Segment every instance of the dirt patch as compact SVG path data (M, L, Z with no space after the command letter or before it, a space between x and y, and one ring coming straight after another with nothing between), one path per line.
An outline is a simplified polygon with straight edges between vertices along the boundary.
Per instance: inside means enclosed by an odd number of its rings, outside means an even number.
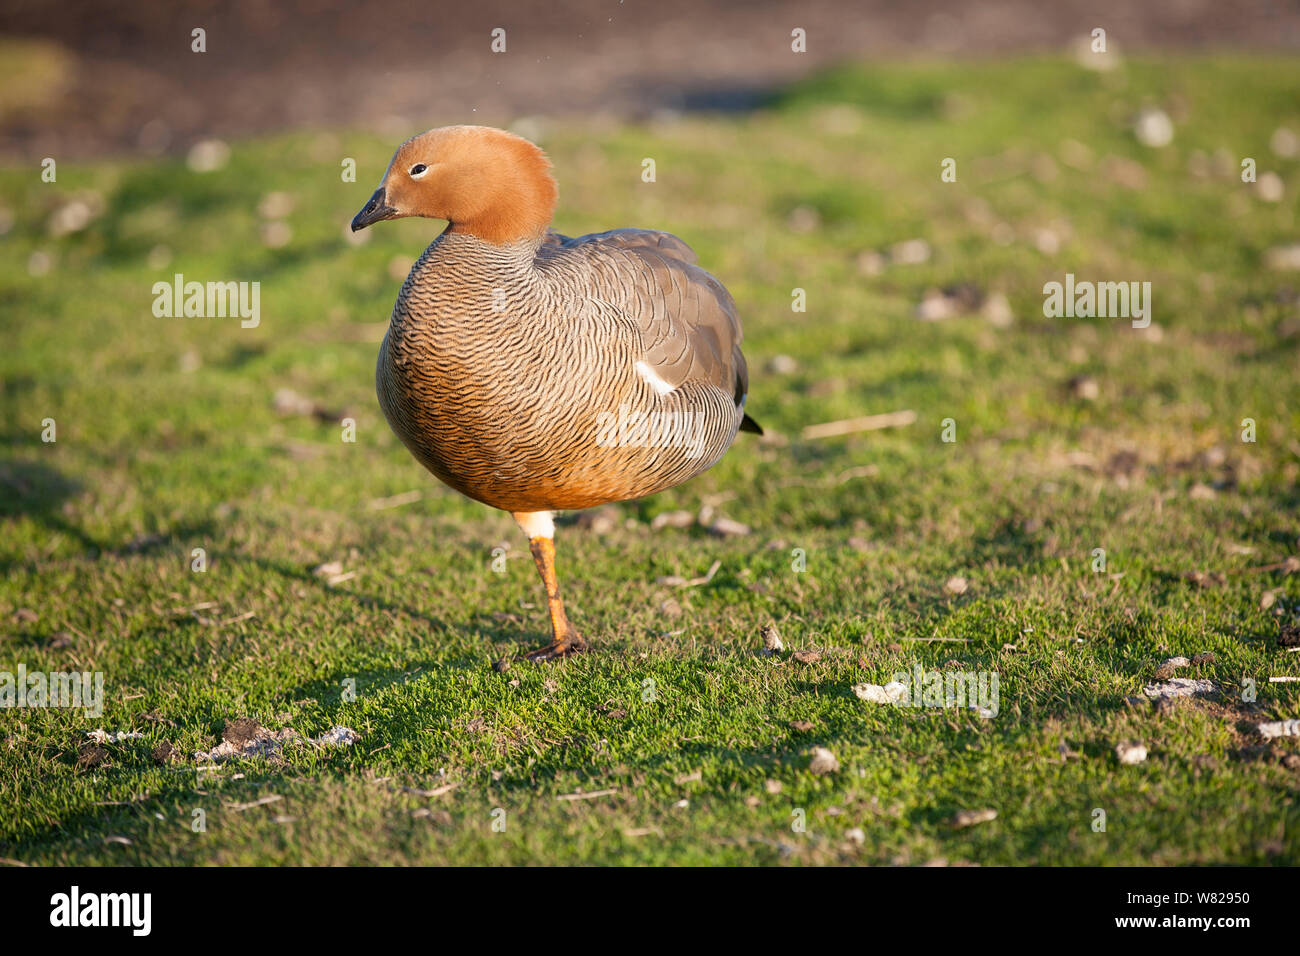
M222 735L222 740L235 748L241 748L258 739L266 732L256 721L250 718L238 718L227 723Z
M77 765L80 769L87 770L101 767L109 763L109 752L102 746L93 742L88 742L81 745L78 751Z

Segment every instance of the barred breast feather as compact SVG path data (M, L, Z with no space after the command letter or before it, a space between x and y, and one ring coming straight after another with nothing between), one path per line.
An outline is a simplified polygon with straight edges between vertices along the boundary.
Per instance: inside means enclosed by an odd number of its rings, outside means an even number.
M515 512L576 509L648 495L683 482L716 464L742 425L748 381L736 304L718 281L694 264L694 254L682 240L663 232L625 229L570 239L550 231L539 240L497 244L466 234L446 232L426 249L402 286L379 356L376 375L379 400L390 425L419 462L448 485L485 504Z

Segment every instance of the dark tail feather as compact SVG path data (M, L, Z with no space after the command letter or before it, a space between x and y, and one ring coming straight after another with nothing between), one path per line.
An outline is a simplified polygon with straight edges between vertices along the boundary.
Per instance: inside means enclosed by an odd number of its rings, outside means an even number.
M762 427L752 418L747 413L743 415L741 424L739 428L740 431L748 432L760 435L764 434Z

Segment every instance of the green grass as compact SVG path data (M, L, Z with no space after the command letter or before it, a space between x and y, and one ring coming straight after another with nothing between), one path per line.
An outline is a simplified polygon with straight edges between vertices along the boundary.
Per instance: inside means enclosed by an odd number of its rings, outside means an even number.
M1135 59L1104 75L1063 60L846 68L799 85L756 114L616 127L573 121L543 129L562 189L558 228L571 234L636 224L679 233L734 293L745 319L753 412L771 436L743 436L719 466L686 486L619 508L612 530L560 529L561 586L595 653L555 666L494 672L491 662L546 639L546 611L527 549L509 517L459 497L420 470L385 425L372 390L376 347L398 286L389 263L415 257L441 226L424 220L381 224L355 248L343 228L376 184L397 140L339 131L237 143L225 169L196 175L182 161L59 163L57 184L41 183L36 165L0 171L0 201L15 217L0 258L3 406L0 422L0 670L102 670L108 699L101 719L57 708L0 711L0 857L30 863L1032 863L1087 864L1300 862L1297 740L1260 741L1249 724L1299 716L1297 685L1267 681L1300 670L1277 636L1300 604L1300 579L1269 567L1300 551L1299 275L1265 267L1266 250L1296 240L1300 162L1269 151L1275 127L1300 128L1300 75L1291 59ZM998 672L999 715L866 704L850 688L915 667ZM149 754L163 739L192 756L239 716L314 737L337 723L364 735L352 748L287 747L281 754L200 771L193 759L161 766ZM1158 335L1105 319L1044 319L1042 285L1072 271L1081 279L1151 281ZM154 318L151 286L178 271L195 280L260 280L262 321ZM1006 295L1017 318L1003 329L976 315L923 323L913 316L924 291L961 283ZM1126 705L1168 655L1216 657L1180 675L1212 679L1221 695L1164 708ZM754 531L720 540L700 530L649 530L655 514L709 503ZM816 441L799 437L809 423L905 409L918 413L913 426ZM274 411L282 387L354 416L358 440L345 444L338 425ZM914 237L930 243L930 260L863 275L857 256ZM46 221L73 194L99 196L104 210L84 231L54 239ZM266 247L257 205L272 190L293 196L288 245ZM1174 143L1155 150L1136 143L1130 117L1149 104L1175 118ZM1263 202L1236 174L1246 155L1287 184L1282 202ZM827 649L815 663L757 654L766 623L777 623L788 647ZM92 729L142 731L88 767L77 756ZM1128 739L1148 746L1144 764L1120 766L1113 748ZM674 589L657 578L703 575L716 559L722 566L706 586ZM309 569L335 559L356 576L332 587ZM812 746L834 751L838 773L809 773ZM996 820L956 829L955 812L988 808ZM369 502L419 489L420 501L376 511ZM357 183L339 181L344 156L358 160ZM939 181L942 158L957 159L957 183ZM492 571L492 548L510 546L505 573ZM794 371L765 371L774 355L794 357ZM50 256L48 274L29 274L32 253ZM642 158L656 159L657 183L641 182ZM57 420L57 443L41 442L42 419ZM1097 384L1093 399L1068 384L1083 375ZM210 556L206 573L189 570L196 547ZM1238 437L1246 417L1258 422L1257 443ZM807 312L791 312L793 288L807 291ZM1243 678L1257 682L1258 700L1240 700ZM613 795L560 801L580 789Z

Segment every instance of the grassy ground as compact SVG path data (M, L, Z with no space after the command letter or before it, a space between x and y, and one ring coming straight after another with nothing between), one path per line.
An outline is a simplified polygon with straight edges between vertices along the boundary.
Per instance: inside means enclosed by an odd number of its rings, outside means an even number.
M373 394L373 359L401 274L440 226L423 220L378 225L360 247L344 240L344 224L370 194L398 138L335 132L237 143L225 168L198 175L182 161L60 163L56 185L29 168L0 171L0 202L14 214L0 263L4 337L0 544L0 669L103 671L107 698L102 718L57 709L0 711L0 857L30 863L1223 863L1300 862L1300 746L1253 735L1254 722L1300 716L1297 685L1267 681L1300 669L1278 640L1300 605L1300 579L1275 565L1300 551L1297 274L1268 268L1267 250L1296 240L1300 162L1269 150L1276 127L1300 128L1296 64L1249 59L1135 60L1102 74L1064 60L844 70L798 87L753 116L668 119L645 126L568 125L540 130L562 185L558 227L569 234L626 225L665 227L689 241L740 302L752 371L750 408L770 437L743 436L720 465L688 486L617 508L614 520L560 529L560 571L573 617L596 643L594 654L555 666L494 672L491 662L546 639L546 613L526 546L508 517L456 496L422 472L387 429ZM915 667L998 673L999 714L865 703L850 690ZM1042 285L1065 276L1152 282L1154 324L1043 317ZM192 279L261 281L261 326L243 330L236 319L155 319L151 285L178 272ZM201 767L193 757L240 717L312 737L340 724L362 735L350 748L291 744L273 756ZM1215 656L1178 674L1213 681L1219 694L1170 706L1128 705L1167 656ZM914 425L838 438L802 439L805 424L910 408ZM659 513L709 505L754 529L733 538L649 524ZM87 192L103 206L87 229L52 238L46 225L55 208ZM1172 145L1152 149L1135 141L1131 119L1144 105L1163 108L1176 124ZM272 191L292 197L288 243L270 248L258 204ZM1287 184L1281 202L1267 202L1238 176L1246 155ZM963 315L928 323L915 317L926 290L949 288ZM761 627L773 621L790 649L822 649L820 660L759 656ZM276 411L280 388L320 403L322 417ZM893 244L926 239L925 262L888 261ZM1014 321L990 322L977 301L1004 293ZM1149 748L1145 763L1120 765L1114 747L1129 740ZM831 749L841 769L811 773L810 748ZM88 749L92 729L145 735ZM355 575L333 583L311 569L335 560ZM996 820L954 827L957 811L988 809ZM708 584L679 588L658 579L701 576L721 562ZM183 756L169 764L150 756L166 740ZM358 182L340 182L342 158L358 160ZM943 158L957 159L957 182L939 181ZM328 416L356 418L355 444ZM657 182L641 182L642 158L656 159ZM57 420L57 443L40 441L44 418ZM1241 442L1242 419L1257 422L1258 441ZM807 312L791 312L793 288L806 290ZM189 569L197 547L210 557L206 573ZM491 549L505 543L509 559L494 573Z

